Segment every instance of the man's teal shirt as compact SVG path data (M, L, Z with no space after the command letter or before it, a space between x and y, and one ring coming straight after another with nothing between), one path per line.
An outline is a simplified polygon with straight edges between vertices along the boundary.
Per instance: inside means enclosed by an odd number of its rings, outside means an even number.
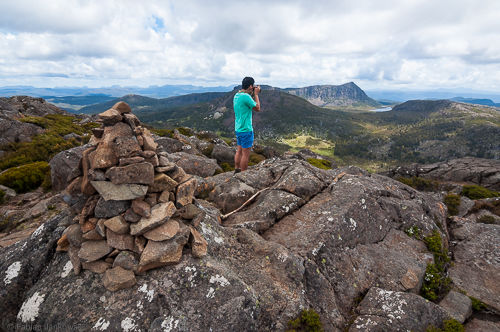
M253 131L252 122L252 110L257 104L248 93L239 92L235 94L233 101L235 116L235 132L248 132Z

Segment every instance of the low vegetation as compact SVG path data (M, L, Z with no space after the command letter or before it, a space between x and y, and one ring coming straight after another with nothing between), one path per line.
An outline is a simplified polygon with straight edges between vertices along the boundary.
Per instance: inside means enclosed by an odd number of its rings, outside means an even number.
M500 197L500 192L493 191L478 185L466 185L462 187L461 196L465 196L473 200L488 198L495 197Z
M448 214L451 216L457 215L459 212L459 208L461 201L460 196L455 194L449 193L444 198L444 202L448 209Z
M474 213L479 211L483 209L489 210L489 211L498 216L500 216L500 199L497 200L488 202L486 201L475 201L474 205L470 211Z
M399 177L395 179L417 190L422 191L436 191L439 187L439 183L436 181L422 178L420 177L415 176L411 177Z
M429 326L426 330L426 332L464 332L465 330L464 326L458 321L454 319L448 319L443 322L443 329L437 328L433 326Z
M4 191L0 189L0 204L3 204L5 201L5 195L6 195Z
M425 298L431 301L436 301L449 291L451 280L450 278L446 276L446 270L450 260L447 252L442 243L442 239L440 233L435 229L431 235L424 237L424 242L427 246L428 250L434 255L434 263L428 264L426 270L421 290L421 295Z
M324 331L320 318L319 314L315 312L312 308L308 310L302 310L298 317L296 319L292 320L288 323L288 327L286 332L320 332Z
M18 193L23 193L37 188L43 184L45 188L50 188L50 171L50 167L48 163L44 161L40 161L16 167L11 168L0 174L0 184L13 189Z
M495 222L495 218L493 216L489 215L484 215L479 218L478 218L477 222L481 223L490 224L494 224Z
M308 158L307 161L312 165L318 168L323 169L331 169L331 162L327 160L323 159L312 158Z

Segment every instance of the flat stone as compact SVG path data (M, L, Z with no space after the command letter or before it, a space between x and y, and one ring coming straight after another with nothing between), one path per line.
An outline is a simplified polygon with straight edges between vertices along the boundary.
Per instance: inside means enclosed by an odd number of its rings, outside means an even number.
M165 174L161 173L159 173L154 176L154 183L149 187L148 192L155 192L172 191L175 189L178 184L177 182Z
M67 238L67 234L63 234L59 239L57 242L57 244L56 251L60 252L64 251L64 252L68 250L70 245L70 244Z
M163 203L168 202L170 199L170 192L168 191L163 191L160 195L158 199L158 202Z
M472 303L471 299L467 296L461 293L451 290L439 304L442 307L449 313L451 317L462 323L472 314Z
M146 185L132 184L114 184L108 181L91 181L92 185L106 201L114 201L131 200L143 196L147 193L148 188Z
M83 241L81 227L77 224L73 224L69 226L68 227L65 232L65 235L67 235L68 242L73 246L78 247L80 247Z
M103 137L96 150L89 156L91 164L92 169L108 168L117 165L118 161L118 157L115 152L116 147L114 143L118 137L132 137L133 135L132 129L126 123L119 122L112 126L105 127Z
M174 238L169 240L160 242L152 241L148 241L146 247L142 253L141 256L138 269L138 272L144 272L151 269L171 264L175 264L179 262L182 257L182 251L185 243L178 243Z
M115 291L122 289L130 288L136 284L136 280L134 272L124 269L120 266L116 266L111 269L107 270L104 274L103 279L103 283L106 288L107 289L114 292Z
M147 150L145 151L139 151L139 155L145 158L145 159L149 159L155 156L157 154L153 151Z
M119 161L119 166L125 166L138 163L145 161L145 158L144 158L140 156L134 156L136 157L120 158Z
M70 245L68 251L68 255L72 264L74 273L75 275L79 275L81 271L82 264L79 255L79 248L74 246Z
M133 251L134 249L134 237L128 234L118 234L114 232L107 228L106 233L106 240L108 245L113 248L121 250L128 250Z
M420 282L419 277L416 272L410 269L406 271L406 273L401 279L400 281L404 288L408 290L413 289L417 286L418 286Z
M151 210L151 217L144 217L137 223L130 225L130 235L141 235L159 226L164 223L175 213L176 209L172 201L165 203L160 203L154 206Z
M127 114L122 114L123 118L124 121L133 129L140 125L140 121L135 115L130 113L125 113Z
M179 229L179 222L173 219L169 219L168 221L158 227L151 230L145 233L144 232L144 237L149 240L156 241L164 241L172 238L178 233Z
M149 195L148 193L144 200L146 202L151 206L153 206L157 204L158 202L158 198L159 194L157 193L150 193Z
M128 233L129 229L129 225L124 219L122 216L115 216L115 217L108 219L104 221L104 225L108 228L115 233L120 234L124 234Z
M99 241L89 241L83 242L80 249L78 253L78 257L84 262L88 262L95 261L105 256L111 252L112 248L103 240Z
M138 163L120 167L112 167L106 171L106 177L110 179L113 184L144 184L148 185L154 183L154 168L152 164L148 162L141 162L143 163Z
M105 227L104 222L107 220L105 219L99 219L96 225L96 229L95 227L96 232L103 237L105 237Z
M135 199L132 203L131 207L133 212L141 216L146 218L151 216L151 206L141 198L142 199Z
M195 218L198 214L202 213L202 210L195 205L191 203L192 204L188 204L180 209L178 212L178 213L181 218L191 220Z
M102 260L97 260L99 261L87 262L82 262L82 268L86 270L89 270L95 273L101 274L103 273L110 268L111 268L111 264L106 262Z
M134 136L119 136L121 137L116 137L113 141L111 145L115 154L119 159L121 158L134 156L136 154L141 151L141 147L136 137Z
M107 111L103 112L98 115L98 119L106 125L113 125L116 123L120 122L122 119L120 112L114 109L108 109Z
M134 252L141 254L144 250L147 242L147 239L142 236L135 236L134 239Z
M149 130L145 128L143 128L143 132L142 135L144 142L143 146L144 150L149 151L156 151L158 145L154 140Z
M207 247L208 243L207 242L203 237L194 227L190 226L189 228L192 236L193 238L191 245L193 257L200 258L206 256L207 252Z
M113 217L122 213L126 211L130 206L130 201L127 200L117 201L112 200L108 201L101 197L98 202L94 211L95 217L100 218L108 218Z
M98 169L91 169L89 170L89 174L88 176L90 181L106 181L105 173L102 171Z
M112 109L116 110L121 114L127 113L131 113L132 112L131 108L127 103L123 101L119 101L112 106Z
M194 197L194 193L196 188L196 181L195 179L191 179L181 184L177 187L176 198L176 204L181 207L191 203Z
M135 254L129 251L121 251L115 258L113 263L113 267L119 266L123 268L128 270L132 270L132 271L136 269L139 261L138 260Z
M100 235L98 231L96 230L97 226L96 224L96 228L95 228L84 234L83 235L83 239L88 241L91 240L95 240L93 241L99 240L103 240L104 238L104 237Z
M152 164L155 167L159 166L159 163L158 156L155 154L153 157L149 158L146 160L147 162Z

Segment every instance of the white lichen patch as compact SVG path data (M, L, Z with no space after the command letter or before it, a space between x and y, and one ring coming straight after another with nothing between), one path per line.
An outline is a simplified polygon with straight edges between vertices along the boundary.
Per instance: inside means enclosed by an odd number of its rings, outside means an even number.
M33 239L37 237L39 235L40 235L45 226L45 224L42 224L32 233L31 238Z
M144 308L142 301L138 301L136 306L138 306L136 307L140 310L143 310Z
M193 287L197 286L196 285L195 282L195 278L198 274L196 267L190 267L186 266L184 270L186 273L190 273L190 274L187 279L188 279L188 282L190 282L190 286Z
M211 286L206 296L208 298L212 298L214 297L215 289L212 287Z
M218 234L208 227L207 227L205 223L203 223L201 224L202 228L202 235L204 235L205 239L210 240L212 240L218 244L220 244L224 242L223 240Z
M99 300L102 302L106 302L106 298L104 295L100 297Z
M279 252L277 255L278 260L283 263L285 262L288 257L288 254L287 253L283 253Z
M357 224L355 220L353 218L349 218L350 224L350 228L353 230L355 230L357 226Z
M154 295L154 289L148 290L148 288L147 284L143 284L138 290L140 292L145 293L146 297L146 298L150 303L153 299Z
M96 323L93 327L93 329L99 330L102 331L106 331L110 324L110 322L105 320L105 319L101 317Z
M121 321L121 327L124 332L126 332L139 331L138 327L133 319L129 317L128 317Z
M179 321L180 320L176 320L172 317L168 317L162 322L161 327L164 332L170 332L174 329L177 329Z
M63 268L63 272L61 273L61 277L64 278L66 278L69 274L73 268L73 266L70 260L65 264L65 266Z
M21 268L22 265L20 261L16 261L9 266L6 271L6 275L3 280L6 285L11 283L13 279L17 277Z
M215 276L211 276L210 280L208 281L211 283L217 283L219 286L224 287L230 284L230 282L223 276L219 276L218 274Z
M333 217L329 217L326 219L330 222L333 222L334 220L334 218Z
M318 254L319 250L323 247L324 243L323 242L319 242L319 243L318 247L314 248L312 251L312 255L315 256Z
M36 291L30 298L23 303L16 318L20 319L24 323L30 322L34 322L37 317L39 313L40 306L44 300L45 294L40 294Z

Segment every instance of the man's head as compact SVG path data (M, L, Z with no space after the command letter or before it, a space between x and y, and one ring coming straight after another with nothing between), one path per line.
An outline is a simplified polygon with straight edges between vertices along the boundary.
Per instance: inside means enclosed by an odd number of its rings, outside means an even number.
M254 79L251 77L245 77L242 81L242 89L245 90L246 90L255 83Z

